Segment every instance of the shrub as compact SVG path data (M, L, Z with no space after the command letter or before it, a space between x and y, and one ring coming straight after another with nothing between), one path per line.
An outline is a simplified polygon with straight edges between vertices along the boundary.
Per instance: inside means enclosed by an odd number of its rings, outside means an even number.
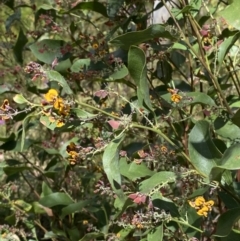
M106 240L222 240L239 240L240 199L239 194L240 170L239 73L239 22L237 18L240 1L221 1L181 0L172 8L163 0L152 10L152 4L145 1L109 1L37 1L31 6L28 1L5 1L1 2L1 29L3 33L0 47L1 61L0 147L1 151L0 226L2 240L65 240L69 241ZM166 23L149 24L149 18L160 9L167 10L170 17Z

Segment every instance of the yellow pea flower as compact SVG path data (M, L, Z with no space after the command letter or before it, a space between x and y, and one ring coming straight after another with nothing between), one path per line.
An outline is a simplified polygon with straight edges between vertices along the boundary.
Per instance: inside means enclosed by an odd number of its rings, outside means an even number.
M47 102L51 102L55 101L58 96L58 94L57 90L53 89L50 89L44 96L44 97Z

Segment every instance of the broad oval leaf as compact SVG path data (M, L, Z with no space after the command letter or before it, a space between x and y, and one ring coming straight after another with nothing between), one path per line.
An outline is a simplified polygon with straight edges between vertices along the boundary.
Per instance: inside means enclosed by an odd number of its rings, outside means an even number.
M114 190L118 189L120 188L116 186L116 183L119 187L121 184L121 176L119 168L119 156L120 146L123 140L125 135L121 133L120 135L108 144L104 152L103 157L103 167L106 174L111 185Z
M70 8L70 12L72 12L76 10L89 10L100 13L101 14L106 17L108 17L107 10L106 12L106 7L101 3L96 1L93 1L89 2L81 2L77 4L71 9Z
M10 166L6 166L8 167L4 167L3 170L6 175L10 176L20 172L22 172L26 170L30 170L31 168L27 166L16 166L18 167Z
M169 33L171 32L166 31L166 26L159 24L155 24L153 25L152 25L148 28L142 31L140 31L130 32L117 37L111 40L110 43L111 44L118 46L124 49L128 49L133 45L137 45L144 42L148 41L155 38L166 38L172 40L176 40L176 38Z
M13 203L20 207L21 207L21 210L22 208L25 212L29 212L31 210L32 206L32 205L22 200L17 200Z
M216 233L213 235L219 237L224 237L228 235L231 231L233 226L235 223L240 217L240 208L234 208L227 211L220 216L217 223Z
M221 159L219 164L218 167L220 167L224 169L231 170L236 170L240 169L240 143L237 143L228 148L224 153L222 158Z
M202 175L208 178L212 168L216 166L222 156L220 152L216 147L212 141L209 129L210 129L210 126L208 122L204 120L197 122L194 127L191 131L189 137L188 144L190 159L192 164L198 172Z
M139 188L141 193L145 194L149 194L153 189L159 185L163 184L164 183L171 183L175 181L176 179L176 174L173 172L166 171L162 171L157 173L156 173L152 176L146 180L142 181Z
M46 71L46 74L49 80L50 81L54 81L58 82L59 85L62 86L63 89L66 94L73 94L73 93L68 84L62 75L58 72L53 70L48 70L50 71Z
M240 30L240 23L238 17L235 16L238 16L240 7L240 1L238 0L232 0L230 4L224 8L223 9L223 10L218 13L218 15L220 19L221 22L223 18L227 24L239 30Z
M42 197L39 201L40 204L46 207L53 207L59 205L69 205L73 203L74 203L72 199L67 194L59 192L55 193L53 193L46 196Z
M236 125L232 123L233 122L224 117L224 113L226 112L222 112L223 115L218 117L214 120L214 128L216 133L223 138L224 138L228 140L232 141L236 140L240 138L240 128Z
M22 94L18 94L13 97L14 102L19 103L17 104L22 104L29 103L27 99L25 99L25 96L24 98Z
M151 101L150 98L148 82L147 75L146 61L146 57L143 51L139 48L135 46L132 46L129 51L128 56L128 67L130 76L132 77L137 86L137 94L139 103L141 107L144 107L144 103L150 109L152 109Z
M65 207L61 210L61 218L63 218L67 215L72 214L76 212L81 212L82 208L88 205L89 203L89 201L79 201L79 202L71 204Z
M222 64L226 55L237 40L239 40L240 34L239 30L235 35L232 36L227 38L221 43L219 47L217 56L218 62L218 71L220 71Z
M34 43L31 45L29 47L34 56L39 60L47 64L52 64L52 63L55 59L57 57L60 63L60 60L65 60L69 55L69 53L65 53L64 56L62 53L64 49L64 45L67 44L62 40L56 40L48 39L44 39L44 40Z
M162 241L163 239L163 224L162 222L159 226L153 229L148 233L147 238L148 241L157 241L155 240Z
M141 164L137 164L133 162L130 164L128 164L125 158L121 158L120 161L120 169L121 175L122 175L128 178L128 179L133 181L139 178L150 176L152 176L155 172L150 170L143 161Z
M80 120L89 120L93 119L97 117L97 115L95 114L90 113L82 109L74 108L70 110L72 111L76 114L79 119L80 117Z

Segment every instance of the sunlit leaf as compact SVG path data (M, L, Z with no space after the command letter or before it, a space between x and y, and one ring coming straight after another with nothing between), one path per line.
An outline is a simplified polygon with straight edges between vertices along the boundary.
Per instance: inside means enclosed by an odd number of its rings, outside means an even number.
M66 94L73 94L73 93L69 86L67 82L62 75L58 72L53 70L48 70L50 71L46 71L46 74L50 82L51 81L56 81L63 89Z
M72 199L68 195L64 193L56 192L43 197L38 202L44 206L49 207L53 207L59 205L69 205L73 203L74 203Z

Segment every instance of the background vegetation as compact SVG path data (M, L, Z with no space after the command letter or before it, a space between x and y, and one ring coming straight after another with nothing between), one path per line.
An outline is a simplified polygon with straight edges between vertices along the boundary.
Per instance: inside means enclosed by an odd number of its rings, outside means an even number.
M153 9L153 3L144 0L70 1L29 1L5 0L0 3L1 36L0 41L0 183L0 230L1 240L64 240L68 241L119 240L193 240L231 241L240 239L239 219L240 215L240 111L239 48L240 24L238 19L240 4L238 0L225 1L181 0L172 8L163 0ZM166 23L151 24L151 16L157 16L164 6L171 16Z

